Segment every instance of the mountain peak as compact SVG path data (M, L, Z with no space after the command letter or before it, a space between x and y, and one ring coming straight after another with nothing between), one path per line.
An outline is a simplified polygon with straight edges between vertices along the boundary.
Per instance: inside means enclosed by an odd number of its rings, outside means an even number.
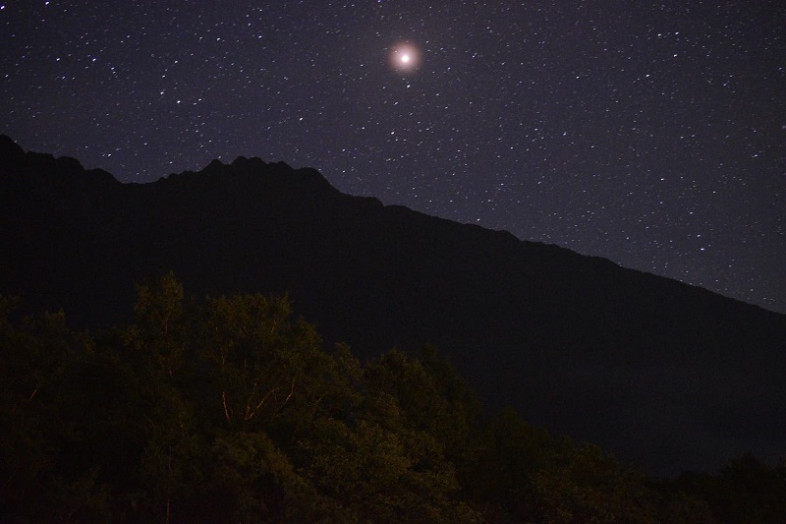
M12 139L5 135L0 135L0 163L7 166L12 165L17 165L22 162L25 154L23 149Z
M312 168L303 168L295 169L282 161L269 163L257 157L248 158L239 156L228 165L216 158L198 172L188 171L173 173L159 180L185 184L208 183L227 188L243 184L246 191L284 191L291 194L300 192L304 195L322 194L334 196L340 194L327 180L320 172Z
M2 135L0 139L0 180L5 186L5 192L12 193L18 191L24 192L32 186L43 192L55 198L58 191L91 191L121 184L109 173L100 169L86 170L77 159L70 157L55 157L51 154L31 152L25 152L12 138Z
M206 172L215 171L223 169L226 166L221 161L217 159L214 159L201 171Z

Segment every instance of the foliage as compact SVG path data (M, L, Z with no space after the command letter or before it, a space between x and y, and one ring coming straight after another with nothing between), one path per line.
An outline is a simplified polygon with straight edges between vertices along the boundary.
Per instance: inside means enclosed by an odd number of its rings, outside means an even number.
M326 352L313 325L294 317L288 297L242 295L185 301L183 286L171 275L139 285L134 324L93 334L69 330L63 312L19 320L13 317L14 300L0 296L0 520L20 522L46 521L281 522L303 521L344 522L779 522L786 521L786 467L770 468L745 455L716 475L684 475L672 481L655 481L625 469L598 447L552 436L527 424L510 409L488 417L476 396L447 361L429 346L416 355L393 349L364 364L343 344Z

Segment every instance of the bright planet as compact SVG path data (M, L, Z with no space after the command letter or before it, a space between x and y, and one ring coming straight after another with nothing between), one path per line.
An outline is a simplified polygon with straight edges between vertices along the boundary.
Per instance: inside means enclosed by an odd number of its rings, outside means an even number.
M390 56L391 64L394 70L405 73L415 71L418 67L421 60L420 53L417 47L409 43L402 43L393 46Z

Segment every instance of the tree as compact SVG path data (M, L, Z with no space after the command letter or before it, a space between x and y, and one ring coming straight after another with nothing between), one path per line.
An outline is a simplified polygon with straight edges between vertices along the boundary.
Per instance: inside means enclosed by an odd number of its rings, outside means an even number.
M73 332L67 328L64 313L46 313L17 322L10 320L13 301L0 297L0 429L0 492L4 493L0 516L2 520L38 520L105 519L108 502L106 486L94 459L76 460L74 456L96 436L84 431L86 418L92 414L86 408L88 401L77 378L86 362L90 361L93 342L87 334Z
M152 358L155 365L171 378L183 363L184 343L183 306L183 286L171 272L159 278L136 286L137 300L134 309L136 323L128 332L128 343L149 354Z
M301 321L292 321L290 303L286 297L270 298L259 294L209 299L206 304L205 320L200 332L200 357L213 369L217 391L215 400L227 425L248 430L264 426L267 418L278 416L293 400L310 401L308 385L312 382L308 374L309 368L318 366L317 361L324 361L325 357L319 348L320 340L313 326Z

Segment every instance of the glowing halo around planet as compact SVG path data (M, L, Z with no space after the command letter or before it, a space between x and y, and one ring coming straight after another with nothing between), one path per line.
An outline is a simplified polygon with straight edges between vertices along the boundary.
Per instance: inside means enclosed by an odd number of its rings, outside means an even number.
M404 73L416 71L421 61L421 56L417 47L409 43L401 43L393 46L390 56L390 61L391 65L395 70Z

